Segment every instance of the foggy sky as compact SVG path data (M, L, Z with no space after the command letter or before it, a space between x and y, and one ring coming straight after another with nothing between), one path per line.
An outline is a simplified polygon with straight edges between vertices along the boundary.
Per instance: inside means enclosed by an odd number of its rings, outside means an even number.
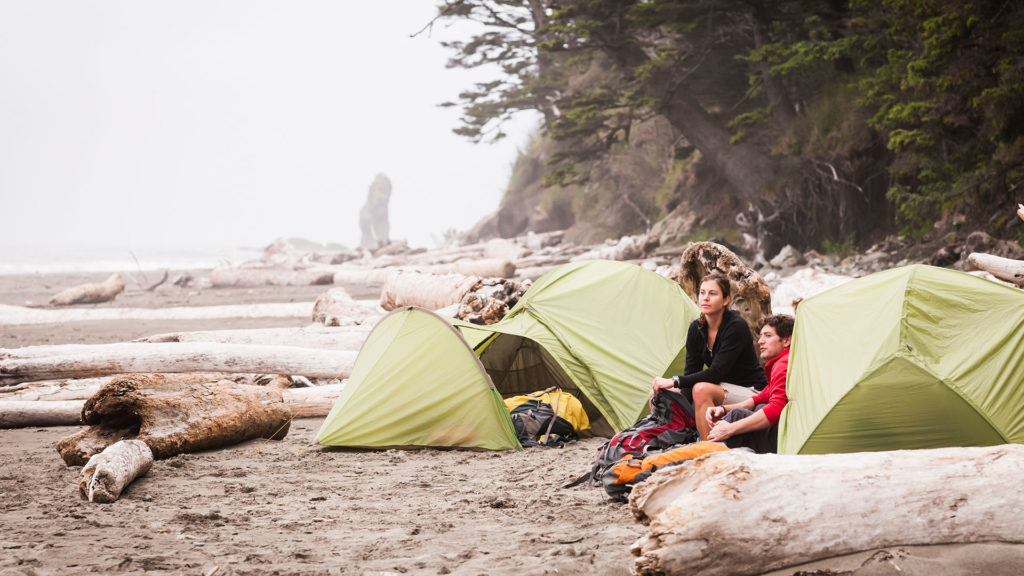
M431 236L450 228L464 230L497 207L518 148L525 147L531 122L525 118L501 145L475 145L453 134L458 110L437 108L482 75L444 68L446 53L436 39L467 32L436 27L431 36L408 37L432 19L434 2L424 0L266 2L245 0L189 2L4 0L0 5L0 196L4 216L0 231L0 247L43 245L93 245L114 247L223 245L262 246L279 236L298 236L317 241L359 244L358 214L374 176L381 171L393 182L390 210L392 238L407 238L413 245L432 246Z

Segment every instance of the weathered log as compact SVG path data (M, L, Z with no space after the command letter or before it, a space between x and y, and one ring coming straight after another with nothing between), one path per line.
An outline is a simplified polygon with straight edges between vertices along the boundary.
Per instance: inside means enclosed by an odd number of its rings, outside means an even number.
M2 350L6 357L0 360L0 385L30 381L61 378L76 378L129 373L235 372L242 373L276 373L302 375L309 377L342 378L349 376L357 351L317 350L299 347L206 343L121 343L92 345L88 351L76 351L64 354L37 355L30 348Z
M385 310L393 310L407 306L417 306L433 310L443 308L461 302L464 297L479 284L481 279L476 276L466 276L459 274L432 274L413 271L400 271L390 276L381 291L380 306Z
M730 308L740 314L747 323L756 341L760 319L772 313L771 295L769 286L758 273L746 265L728 248L712 242L697 242L689 245L681 258L682 285L687 294L696 300L702 279L711 272L717 271L728 277L732 286Z
M26 382L9 386L0 386L0 400L25 402L38 401L84 400L94 395L105 384L118 375L89 378L45 380ZM188 383L197 383L214 382L226 379L242 384L261 385L257 380L258 375L248 374L232 374L220 372L195 372L195 373L174 374L173 380Z
M308 318L310 307L308 302L303 303L278 303L191 307L147 308L116 308L118 307L75 309L40 309L0 304L0 325L59 324L76 321L115 320L213 319L224 318Z
M348 286L371 287L376 287L383 286L387 281L390 276L398 272L398 268L364 268L344 267L335 271L333 278L333 283L337 285Z
M516 266L512 262L502 259L461 259L450 263L419 266L414 268L421 272L437 274L447 274L454 273L469 276L510 278L515 275Z
M79 484L80 497L90 502L110 503L117 500L123 491L130 483L150 470L154 459L153 453L146 443L138 440L125 440L114 443L98 454L93 455L83 467Z
M289 270L266 268L228 268L222 267L213 269L210 273L210 280L215 287L245 287L268 286L294 286L327 285L332 284L334 280L334 270L307 269L301 270Z
M86 400L99 392L100 388L111 380L110 378L89 379L96 383L86 387L78 388L65 394L54 394L55 398L6 398L0 401L0 429L13 428L80 425L82 421L81 414ZM344 386L344 383L298 388L282 389L284 401L295 418L314 417L322 417L328 414ZM240 384L242 382L216 377L211 377L201 380L190 374L164 376L182 385L220 382Z
M736 450L715 454L660 471L632 491L630 505L635 518L650 528L633 546L636 573L646 575L680 574L723 575L757 574L827 558L892 546L993 542L1024 543L1023 495L1015 483L1024 473L1024 445L1004 445L991 447L955 448L828 455L761 455Z
M81 412L84 400L70 400L34 401L0 400L0 429L12 428L75 425L82 423Z
M360 325L366 323L374 323L383 315L381 310L375 305L371 305L352 299L343 287L335 287L317 297L313 307L312 318L313 322L322 324L326 326L341 326Z
M126 288L120 273L114 273L102 283L88 283L66 289L53 296L49 301L49 306L65 306L77 304L106 302L112 300Z
M300 388L290 388L282 391L284 401L291 412L293 418L322 417L327 416L344 387L345 383Z
M1006 258L984 253L971 253L967 259L968 263L982 270L989 272L994 276L1004 281L1009 282L1019 287L1024 288L1024 261Z
M281 439L287 434L291 415L283 400L282 391L274 387L240 385L225 381L215 383L182 385L160 375L148 374L133 374L114 379L86 402L82 410L82 419L90 428L58 441L57 449L67 465L83 465L92 456L119 440L136 439L145 442L151 449L155 458L162 459L178 454L228 445L259 437Z
M364 322L358 325L331 327L317 323L301 328L285 328L251 329L181 332L159 334L135 340L137 342L159 343L164 342L210 342L236 344L271 345L281 345L308 348L336 350L359 350L372 327L371 323Z

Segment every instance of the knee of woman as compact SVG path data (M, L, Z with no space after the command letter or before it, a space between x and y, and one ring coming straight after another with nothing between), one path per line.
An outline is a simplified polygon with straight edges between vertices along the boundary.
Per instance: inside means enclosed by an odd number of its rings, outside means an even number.
M695 384L692 390L693 396L695 403L700 403L702 400L707 401L711 401L715 398L716 392L723 390L720 385L707 382L700 382Z

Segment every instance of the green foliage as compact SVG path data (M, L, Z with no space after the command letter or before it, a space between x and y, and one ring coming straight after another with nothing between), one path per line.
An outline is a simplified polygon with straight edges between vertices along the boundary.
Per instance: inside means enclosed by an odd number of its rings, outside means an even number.
M844 258L855 253L856 249L855 243L852 237L848 237L840 241L828 238L822 240L821 249L824 254L829 254Z

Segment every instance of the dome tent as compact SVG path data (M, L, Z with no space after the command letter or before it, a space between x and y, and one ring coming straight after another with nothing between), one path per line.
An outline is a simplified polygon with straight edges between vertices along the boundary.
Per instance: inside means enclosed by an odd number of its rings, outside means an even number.
M407 446L457 446L505 450L520 447L501 398L556 386L579 395L592 421L602 416L614 430L628 427L645 413L651 380L656 376L682 372L685 355L685 335L689 324L698 314L696 306L677 283L631 264L599 260L566 264L539 278L502 321L486 327L444 318L426 310L411 307L394 311L377 324L361 350L348 383L316 436L319 444L370 447Z
M1024 443L1024 292L964 273L921 264L873 274L847 283L803 301L798 307L786 388L790 399L780 422L779 452L791 454L869 451Z

